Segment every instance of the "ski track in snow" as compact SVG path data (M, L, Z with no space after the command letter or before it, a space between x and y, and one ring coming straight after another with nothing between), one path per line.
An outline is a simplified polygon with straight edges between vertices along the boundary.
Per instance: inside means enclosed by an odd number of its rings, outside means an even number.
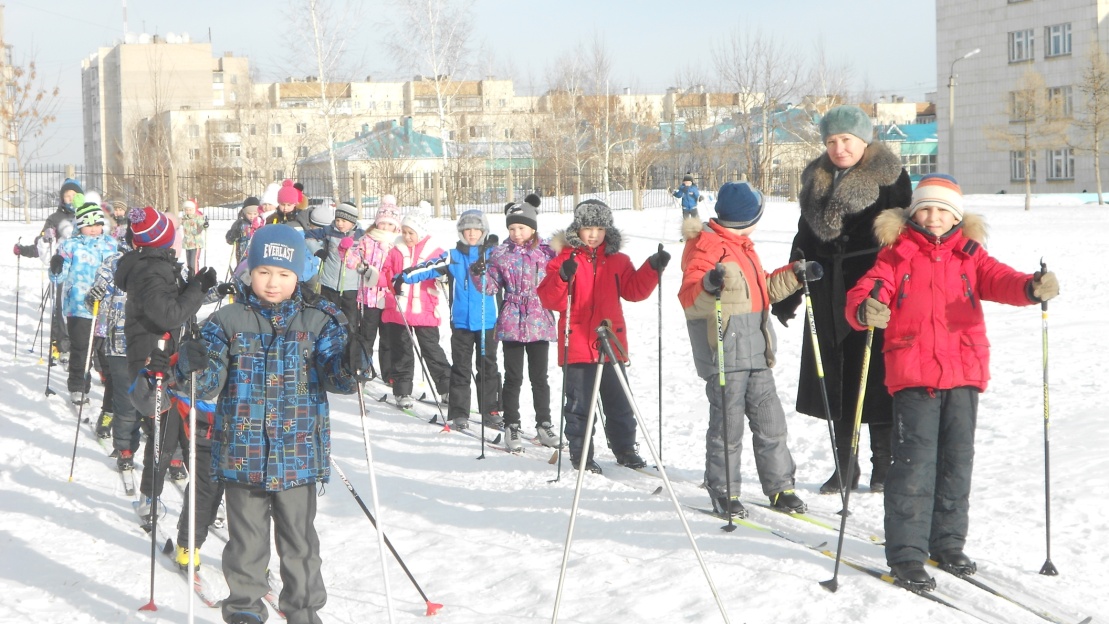
M990 254L1030 273L1043 257L1060 278L1062 295L1050 303L1051 553L1060 577L1038 575L1045 558L1043 366L1039 307L986 306L993 380L980 405L968 551L983 572L1043 598L1059 616L1109 616L1107 549L1109 478L1109 411L1105 408L1109 283L1089 271L1102 263L1091 233L1109 230L1109 208L1078 204L1066 197L1041 196L1027 213L1021 196L968 196L968 210L983 213L991 229ZM18 344L14 345L16 258L0 258L0 371L5 385L0 404L0 621L73 622L184 622L192 591L163 556L156 560L155 613L137 611L149 598L149 539L138 527L113 466L86 425L79 433L74 482L67 482L75 425L61 368L50 374L55 397L44 398L46 368L31 348L45 268L37 259L22 259ZM435 621L457 623L551 621L576 475L565 461L559 483L551 465L490 450L478 461L478 441L464 435L443 435L370 396L366 402L385 531L430 599L445 605ZM651 494L662 482L616 466L599 430L597 457L607 476L586 475L558 619L563 622L720 622L720 614L667 494ZM732 622L970 622L977 621L843 567L834 595L817 585L832 576L832 560L770 535L744 529L724 534L717 519L684 510ZM663 279L663 457L681 501L704 508L709 500L695 485L702 478L707 407L703 382L695 376L677 291L680 277L679 211L668 206L614 213L636 266L656 250L662 225L673 260ZM317 521L329 600L322 614L325 622L385 621L386 602L374 530L336 475L320 499ZM793 411L804 321L801 315L786 328L773 321L780 342L775 379L787 414L799 493L814 510L833 514L840 499L815 493L832 469L826 424ZM647 428L639 432L642 454L650 461L643 435L658 443L658 294L644 302L623 305L630 330L632 387ZM333 454L367 505L373 505L356 398L332 397ZM796 203L770 202L754 238L767 270L786 262L798 215ZM425 605L398 565L389 560L389 581L397 622L423 621ZM882 500L866 491L870 468L864 453L862 487L852 498L850 527L881 535ZM1041 622L948 576L937 574L937 582L1006 622ZM230 249L219 240L229 223L213 222L207 263L223 274ZM746 497L761 499L747 438L741 459ZM783 519L798 534L835 546L835 533ZM200 553L216 579L223 542L211 536ZM443 248L457 240L453 222L439 218L431 228ZM167 486L167 533L174 535L181 494ZM849 540L846 552L881 562L881 548ZM540 229L545 234L570 223L570 214L541 214ZM30 240L37 232L38 223L7 225L8 238ZM534 434L527 386L521 399L525 434ZM196 601L196 621L220 622L220 614ZM95 414L103 388L94 382L89 415ZM550 382L557 396L562 378L552 359ZM493 231L505 238L503 221L493 214ZM549 457L543 449L525 444L525 453ZM442 343L449 351L449 330L444 322Z

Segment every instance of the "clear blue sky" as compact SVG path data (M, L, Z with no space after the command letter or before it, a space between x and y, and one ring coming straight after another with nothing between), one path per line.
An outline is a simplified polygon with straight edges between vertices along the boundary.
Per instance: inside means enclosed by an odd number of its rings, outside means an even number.
M808 55L820 40L833 63L852 67L855 88L875 95L896 94L917 100L935 89L935 11L933 1L915 3L880 0L702 0L688 3L652 0L476 0L473 40L484 45L493 58L484 64L503 77L510 66L515 72L518 92L526 92L529 79L542 88L546 71L556 58L601 33L614 60L614 81L640 92L663 92L683 69L694 66L712 74L710 47L736 29L757 30ZM33 50L41 71L62 88L59 118L42 153L43 162L76 163L82 159L80 84L80 62L99 47L111 44L122 36L122 0L0 0L5 4L5 38L17 61ZM261 80L276 80L292 74L283 49L295 32L310 33L308 23L295 28L288 18L290 0L128 0L128 29L133 32L189 34L194 41L211 39L215 55L229 51L248 57ZM394 67L384 49L381 21L388 2L365 0L363 24L350 24L350 54L363 60L353 74L360 79L368 74L379 80L408 78L408 72Z

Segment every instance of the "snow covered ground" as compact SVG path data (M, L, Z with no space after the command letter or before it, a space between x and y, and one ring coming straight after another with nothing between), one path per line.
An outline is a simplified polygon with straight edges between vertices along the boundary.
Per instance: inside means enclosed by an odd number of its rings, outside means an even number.
M968 552L986 575L1023 587L1065 621L1109 616L1105 537L1109 527L1109 410L1105 406L1109 345L1109 283L1091 268L1104 263L1092 233L1109 231L1109 210L1067 198L1039 197L1032 211L1024 212L1020 196L972 196L967 208L984 214L992 228L989 251L1014 267L1033 272L1042 256L1061 279L1062 295L1050 305L1051 435L1051 552L1059 577L1037 574L1045 558L1043 395L1039 307L1016 308L987 304L993 379L981 402ZM5 388L0 397L0 621L71 622L184 621L192 592L160 558L156 567L156 614L136 611L149 599L149 540L139 528L110 461L85 427L79 434L74 481L66 482L76 422L62 395L44 398L46 368L31 347L43 274L39 261L24 259L18 279L14 256L0 257L0 374ZM435 620L462 624L551 621L576 476L564 464L559 483L541 448L527 445L524 458L490 450L479 461L476 439L446 434L369 399L368 420L386 532L431 600L446 604ZM586 475L559 614L561 622L719 622L723 620L669 498L652 494L660 481L617 466L597 433L604 476ZM744 528L725 534L719 520L685 509L685 513L731 622L970 622L975 620L844 567L838 593L829 593L817 583L832 576L832 560L766 533ZM634 262L641 262L663 238L676 259L662 281L662 454L682 503L706 507L708 498L696 486L702 474L707 405L702 382L693 373L687 336L676 294L679 279L678 210L671 207L615 214ZM323 615L326 622L387 622L386 598L374 530L336 477L320 501L318 520L329 597ZM777 383L788 417L799 492L815 511L832 514L840 499L815 493L832 468L826 425L792 411L803 325L800 317L787 328L776 326L780 341ZM658 444L658 298L625 306L631 334L632 385L650 437ZM372 496L355 397L333 398L334 456L368 505ZM798 214L796 204L771 202L754 238L768 269L786 261ZM397 622L423 621L424 603L398 566L390 560L388 577ZM937 575L941 588L964 594L1000 622L1041 622L1037 616L1013 608L945 575ZM881 534L882 500L866 490L870 464L864 461L863 487L852 498L850 528ZM752 518L788 529L808 542L836 544L833 532L755 508ZM223 271L229 249L219 241L227 224L213 222L209 263ZM749 450L742 457L746 500L762 500ZM881 563L881 548L849 539L846 553ZM222 542L212 537L201 551L205 566L217 571ZM37 225L5 224L9 242L37 234ZM570 215L542 214L539 223L545 233L569 223ZM433 225L444 247L456 241L453 224L443 219ZM176 524L181 495L167 486L168 524ZM197 621L219 622L219 611L197 605ZM17 278L21 284L18 344L13 344ZM492 214L495 231L504 236L503 220ZM552 367L551 384L558 389L561 375ZM56 368L50 385L65 388ZM102 389L94 383L94 407Z

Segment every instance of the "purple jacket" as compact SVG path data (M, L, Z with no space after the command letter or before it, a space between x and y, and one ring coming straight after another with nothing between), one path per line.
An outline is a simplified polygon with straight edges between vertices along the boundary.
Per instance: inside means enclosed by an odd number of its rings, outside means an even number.
M547 243L541 241L534 245L516 245L509 240L494 249L489 257L485 279L485 293L492 294L503 288L504 292L504 303L496 325L496 338L501 341L528 342L554 341L558 337L552 313L543 308L537 293L537 287L546 274L546 265L556 255ZM472 276L474 283L481 289L482 276Z

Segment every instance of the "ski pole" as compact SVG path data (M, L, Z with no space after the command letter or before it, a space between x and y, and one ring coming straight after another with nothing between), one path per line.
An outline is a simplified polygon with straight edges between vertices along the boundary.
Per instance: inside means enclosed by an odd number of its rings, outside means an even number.
M83 371L82 382L87 383L88 372L90 366L97 318L99 310L99 301L95 301L93 306L92 315L93 316L89 332L89 341ZM76 429L71 460L71 466L68 481L72 483L80 428L82 422L84 406L87 400L87 392L82 392L82 400L78 408Z
M151 505L150 510L151 518L150 589L150 598L148 603L139 608L140 611L158 611L154 600L156 559L158 544L157 528L159 499L158 492L158 468L161 460L160 429L159 423L162 401L163 372L155 371L155 387L154 410L152 426L152 434L147 443L153 445L153 453L154 469L151 480ZM156 347L160 350L164 350L167 340L172 336L167 331L158 342Z
M13 343L13 361L17 359L18 355L19 310L20 289L21 263L22 254L17 256L17 275L15 299L15 319ZM21 242L21 237L19 237L16 244L19 245Z
M854 464L857 458L859 431L861 423L873 338L875 330L874 325L868 325L860 378L860 386L857 399L851 444L851 457L842 480L844 484L850 483ZM834 593L838 588L838 573L842 556L844 537L848 514L848 506L850 495L850 488L844 488L844 507L841 519L834 570L832 579L819 582L822 587ZM877 299L880 294L882 281L876 279L869 297Z
M1048 303L1044 300L1041 304L1042 332L1043 378L1044 446L1045 486L1045 515L1046 559L1040 570L1040 575L1057 576L1058 572L1051 559L1051 545L1050 538L1051 530L1050 509L1051 505L1050 486L1050 456L1049 437L1050 419L1048 369ZM1046 264L1041 257L1040 268L1040 275L1046 274L1047 270Z
M56 394L50 386L50 379L53 366L52 362L56 346L54 342L52 330L50 344L50 353L47 359L47 364L48 370L46 379L45 396L50 396ZM60 287L51 281L51 288L53 304L51 310L51 331L54 327L54 314L58 312L58 304ZM60 367L61 361L59 356L58 364Z
M567 285L567 297L566 310L564 315L563 346L562 383L559 437L559 447L556 452L557 458L556 478L547 482L552 483L560 482L562 450L564 443L564 434L566 410L566 394L570 329L573 294L575 279L572 275ZM576 252L571 252L569 259L573 259Z
M28 351L30 353L34 353L36 341L40 343L40 359L37 363L41 365L43 362L41 349L43 348L40 339L42 334L43 322L46 307L52 291L44 288L42 291L39 308L39 317L35 332L32 337Z
M658 272L658 307L657 314L658 320L657 325L658 351L657 349L658 387L658 416L659 438L659 459L662 460L663 440L663 394L662 389L663 381L662 358L662 271L661 268ZM658 253L662 252L664 247L661 241L658 245Z
M724 334L722 304L721 299L723 286L715 294L715 311L717 335L717 354L719 395L722 426L725 466L726 494L729 508L725 510L728 516L728 524L720 528L727 532L734 532L736 528L731 510L731 471L730 446L731 441L729 435L727 406L726 401L726 378L724 364L724 351L723 340ZM718 262L715 269L723 272L723 265Z
M188 415L188 430L189 476L187 504L189 509L187 520L188 526L188 564L187 573L190 580L196 578L195 558L196 506L196 490L197 480L193 476L198 475L196 463L196 371L191 371L189 377L189 395L190 407ZM188 620L190 624L194 621L194 609L195 605L194 592L186 590L186 598L188 602Z
M839 480L839 487L844 514L846 510L845 483L849 483L842 474L829 400L821 355L809 282L808 269L801 280L803 288L806 316L819 386L832 450L835 474ZM802 252L799 259L807 268L807 262Z
M387 611L390 624L394 622L394 613L385 552L387 539L384 533L384 526L379 526L355 492L352 486L332 457L332 462L343 481L367 514L377 531L377 540L380 558L382 575L385 591ZM371 486L371 501L376 512L381 518L378 490L378 486L372 454L362 383L359 379L357 383L357 391L360 414L360 418L367 463ZM424 595L428 608L427 616L434 614L431 604ZM399 562L399 556L390 544L388 547ZM402 567L408 572L407 568L401 563Z

